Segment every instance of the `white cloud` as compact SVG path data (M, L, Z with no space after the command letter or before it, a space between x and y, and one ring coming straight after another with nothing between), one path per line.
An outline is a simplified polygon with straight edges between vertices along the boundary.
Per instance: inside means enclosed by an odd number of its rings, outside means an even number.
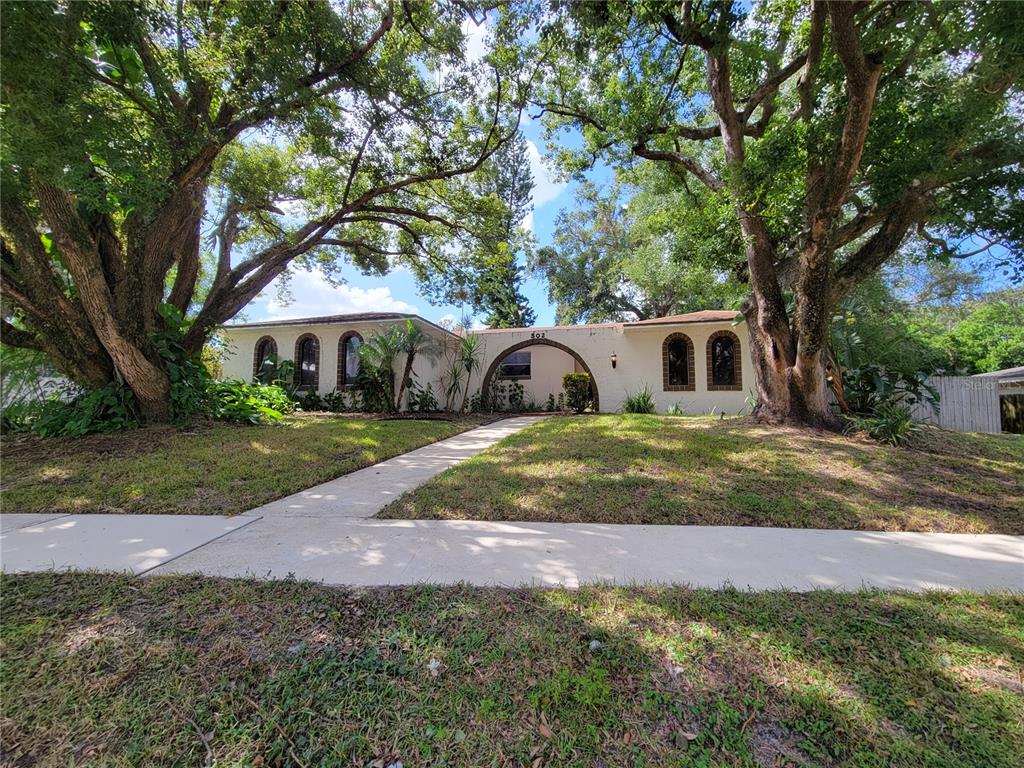
M458 323L458 319L454 313L448 313L440 317L436 322L439 325L449 328L454 327Z
M366 312L393 312L418 313L418 309L413 305L392 297L390 288L386 286L365 289L345 284L335 287L330 285L320 273L298 269L293 275L289 285L289 291L293 299L290 303L283 303L277 295L275 282L267 288L266 319L291 319L314 316Z
M541 153L533 141L527 140L527 152L534 181L533 198L534 208L538 208L556 199L568 186L568 181L559 180L549 167L544 163Z
M468 17L462 24L461 30L466 37L466 57L468 61L473 62L478 61L489 52L489 46L486 38L487 34L487 29L486 24L475 25Z

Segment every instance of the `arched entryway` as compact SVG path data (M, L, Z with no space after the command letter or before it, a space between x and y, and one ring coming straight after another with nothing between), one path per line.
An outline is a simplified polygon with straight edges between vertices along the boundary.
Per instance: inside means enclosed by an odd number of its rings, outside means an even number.
M595 412L599 412L599 394L595 376L585 361L575 350L561 343L545 338L532 338L512 345L505 349L493 359L485 373L482 383L481 392L485 393L489 391L492 379L502 360L511 353L533 346L548 346L556 348L568 354L581 366L584 371L590 375L593 395L593 408Z

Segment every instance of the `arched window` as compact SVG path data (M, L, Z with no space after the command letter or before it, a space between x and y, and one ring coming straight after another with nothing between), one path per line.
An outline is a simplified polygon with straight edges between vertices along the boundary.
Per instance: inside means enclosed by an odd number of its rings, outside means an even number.
M317 389L319 385L319 367L320 347L318 338L312 334L304 334L296 341L294 362L295 368L294 374L296 385L302 389Z
M695 387L694 362L694 348L691 340L685 333L673 333L664 340L662 348L663 374L663 391L694 391Z
M254 348L253 367L253 374L254 378L259 375L265 363L269 358L277 356L277 348L276 343L272 337L268 336L262 336L256 343Z
M738 337L730 331L723 330L713 333L709 338L707 346L707 361L708 391L742 390L742 384L741 349Z
M358 351L363 342L361 335L353 330L343 334L339 341L338 354L337 387L340 388L354 385L359 372L359 360Z

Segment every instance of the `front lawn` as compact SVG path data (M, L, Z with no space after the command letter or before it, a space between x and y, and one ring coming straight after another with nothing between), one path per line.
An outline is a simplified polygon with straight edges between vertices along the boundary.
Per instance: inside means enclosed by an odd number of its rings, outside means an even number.
M1017 436L964 434L929 428L912 448L896 448L837 434L756 425L750 420L617 415L548 419L506 439L493 448L444 473L383 509L380 517L572 522L766 526L841 529L1024 533L1024 439Z
M938 766L1017 767L1024 750L1024 599L1010 595L853 593L758 593L592 587L579 592L427 587L354 591L291 581L268 583L177 577L138 579L93 574L36 574L2 578L4 605L0 650L2 762L13 765L62 766L92 763L114 766L228 765L239 766L558 766Z
M247 426L210 422L187 429L149 428L108 435L95 435L77 439L3 438L0 504L4 512L234 514L474 427L480 420L391 420L302 413L268 426Z

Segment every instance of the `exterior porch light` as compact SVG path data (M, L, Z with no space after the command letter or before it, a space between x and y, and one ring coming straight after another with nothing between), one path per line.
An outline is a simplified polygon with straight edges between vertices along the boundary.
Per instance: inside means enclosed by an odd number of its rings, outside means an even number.
M611 364L612 368L615 369L617 365L617 356L615 352L613 351L610 356Z

